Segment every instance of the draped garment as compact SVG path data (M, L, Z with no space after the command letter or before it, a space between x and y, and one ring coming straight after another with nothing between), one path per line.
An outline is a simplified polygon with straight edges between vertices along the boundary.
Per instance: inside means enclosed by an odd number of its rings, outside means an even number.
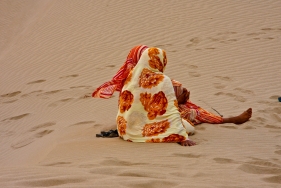
M135 142L180 142L188 139L189 130L194 132L194 128L186 121L182 119L178 107L177 101L171 79L163 73L164 72L167 62L166 54L164 50L152 47L144 50L136 66L130 71L130 72L124 82L119 98L119 102L118 111L116 119L119 136L125 140Z

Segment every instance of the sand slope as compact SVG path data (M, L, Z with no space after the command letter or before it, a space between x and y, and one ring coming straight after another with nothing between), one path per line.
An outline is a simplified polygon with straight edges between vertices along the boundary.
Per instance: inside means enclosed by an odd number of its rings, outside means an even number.
M217 0L213 1L132 1L127 0L109 1L84 1L26 0L22 1L10 0L1 0L0 5L0 68L1 72L0 103L0 187L188 187L208 187L231 188L254 187L280 187L281 181L281 104L277 99L281 94L281 14L281 2L276 0L236 1ZM110 79L123 63L130 48L139 44L161 47L167 51L168 63L166 74L173 78L182 82L191 92L192 101L211 111L213 107L226 117L239 114L250 106L254 109L251 121L239 126L233 124L217 125L203 124L196 127L197 133L190 138L199 144L193 147L182 147L177 144L145 144L125 142L118 138L106 139L94 137L96 133L116 127L115 120L117 109L117 94L109 100L84 98L84 94L89 94L102 83Z

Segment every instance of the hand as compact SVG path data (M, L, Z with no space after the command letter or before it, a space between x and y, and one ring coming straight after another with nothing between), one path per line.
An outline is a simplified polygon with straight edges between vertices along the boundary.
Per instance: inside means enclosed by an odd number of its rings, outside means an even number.
M186 90L188 89L184 88L183 89L183 93L177 98L178 102L178 104L184 104L189 100L190 92Z
M179 145L184 146L193 146L197 144L191 140L186 140L179 143L181 144Z

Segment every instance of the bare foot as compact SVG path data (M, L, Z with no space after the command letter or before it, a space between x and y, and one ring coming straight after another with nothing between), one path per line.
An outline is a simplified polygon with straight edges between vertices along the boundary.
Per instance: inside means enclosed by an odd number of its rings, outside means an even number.
M191 140L186 140L179 143L181 146L193 146L197 144Z
M252 114L252 108L250 108L248 109L241 114L235 117L228 118L224 118L224 122L222 123L229 123L242 124L249 120L251 118Z

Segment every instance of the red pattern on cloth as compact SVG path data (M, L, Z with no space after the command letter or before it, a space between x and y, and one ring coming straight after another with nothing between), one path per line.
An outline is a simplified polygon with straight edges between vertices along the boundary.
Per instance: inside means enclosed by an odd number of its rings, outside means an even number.
M182 118L190 122L195 125L203 123L218 124L219 124L223 123L223 118L219 116L215 115L196 105L189 100L184 104L180 104L179 106L179 110ZM179 82L175 80L172 80L172 82L176 96L178 96L182 94L183 90L182 84Z
M123 87L125 79L129 76L128 75L130 72L135 66L139 60L143 51L149 47L145 45L138 45L140 46L135 46L135 47L131 49L130 53L129 53L125 62L119 70L115 75L110 81L106 82L100 86L92 93L92 97L99 98L109 98L113 95L114 91L121 91Z
M194 104L189 100L188 99L187 103L179 105L180 113L181 111L181 116L183 119L187 119L191 121L194 125L197 125L202 123L219 124L223 123L223 118L220 116L215 115L198 106Z

